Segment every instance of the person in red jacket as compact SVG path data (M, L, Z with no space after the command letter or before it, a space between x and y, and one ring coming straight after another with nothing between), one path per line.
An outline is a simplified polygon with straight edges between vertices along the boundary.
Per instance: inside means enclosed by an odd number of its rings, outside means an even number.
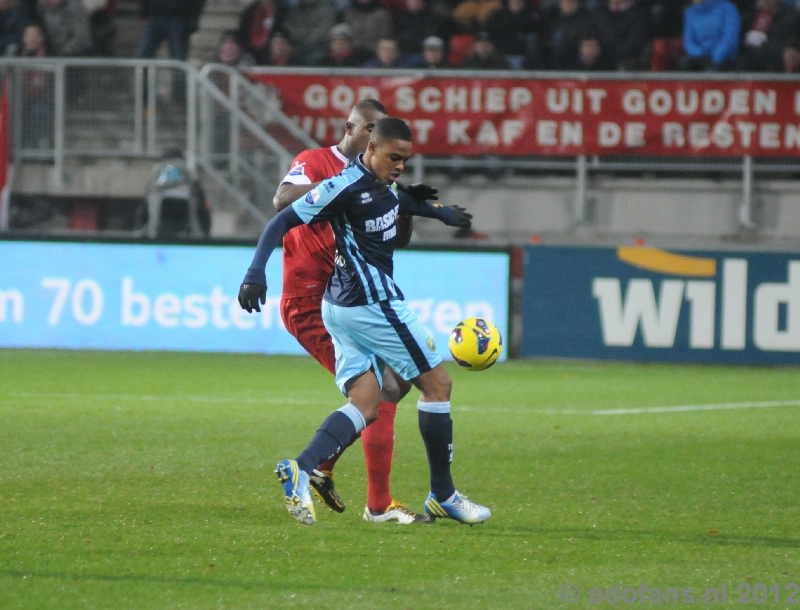
M335 357L332 339L322 320L321 308L323 295L334 268L335 242L329 223L298 226L288 232L283 240L283 291L281 299L281 315L287 329L308 353L320 362L330 373L335 373ZM372 522L395 522L406 524L431 521L426 513L417 514L392 499L389 482L394 441L394 421L398 400L409 390L410 384L387 368L376 421L361 432L368 477L368 496L363 518ZM273 203L279 211L290 205L322 181L338 174L348 165L349 160L366 149L375 122L387 115L384 106L375 100L363 100L354 106L345 125L345 133L339 145L303 151L296 157L276 193ZM310 478L310 484L325 504L333 511L343 512L345 507L333 484L333 468L341 453L319 465ZM396 244L401 248L410 239L410 221L401 216Z

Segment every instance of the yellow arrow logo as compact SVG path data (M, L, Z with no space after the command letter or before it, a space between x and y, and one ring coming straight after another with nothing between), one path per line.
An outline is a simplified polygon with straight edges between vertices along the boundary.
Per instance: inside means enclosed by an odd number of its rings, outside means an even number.
M619 247L617 251L618 259L631 265L647 270L666 274L699 277L711 277L716 275L716 259L692 257L675 254L655 248L631 247Z

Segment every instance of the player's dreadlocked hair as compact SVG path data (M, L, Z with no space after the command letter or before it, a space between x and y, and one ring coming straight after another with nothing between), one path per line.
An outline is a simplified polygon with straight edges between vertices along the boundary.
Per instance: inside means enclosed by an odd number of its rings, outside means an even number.
M388 113L385 107L379 101L374 99L369 98L359 101L352 109L361 113L365 111L374 110L379 112L385 115Z
M371 135L371 141L386 142L394 140L400 140L412 142L412 133L408 125L402 119L390 117L380 119L376 122Z

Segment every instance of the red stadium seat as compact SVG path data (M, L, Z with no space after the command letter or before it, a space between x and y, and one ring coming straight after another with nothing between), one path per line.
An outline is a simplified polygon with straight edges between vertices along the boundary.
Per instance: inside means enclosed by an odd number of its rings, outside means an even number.
M449 63L455 66L459 66L472 49L475 39L474 35L468 34L460 34L454 35L450 38L450 51L448 59Z
M676 69L680 58L684 54L682 38L656 38L653 43L653 52L650 69L654 72L671 71Z

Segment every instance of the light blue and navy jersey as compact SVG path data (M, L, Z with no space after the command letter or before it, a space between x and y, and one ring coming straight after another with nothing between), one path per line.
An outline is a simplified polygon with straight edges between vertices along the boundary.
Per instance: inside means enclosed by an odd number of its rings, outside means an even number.
M242 283L266 285L265 267L273 250L292 227L327 220L332 228L337 246L334 271L328 282L324 299L333 304L348 307L371 304L403 297L393 278L393 255L398 215L412 215L436 218L451 226L460 226L454 208L414 200L394 184L390 186L378 180L363 164L360 156L338 175L322 182L302 198L283 210L270 221L261 236L252 262Z
M337 247L334 272L329 280L324 298L335 305L352 306L375 303L397 297L402 299L402 293L393 280L393 255L396 231L396 222L398 214L414 214L419 205L406 194L378 180L362 163L360 159L356 159L336 177L325 180L303 198L293 202L292 207L303 222L309 224L323 220L329 221L334 233Z

